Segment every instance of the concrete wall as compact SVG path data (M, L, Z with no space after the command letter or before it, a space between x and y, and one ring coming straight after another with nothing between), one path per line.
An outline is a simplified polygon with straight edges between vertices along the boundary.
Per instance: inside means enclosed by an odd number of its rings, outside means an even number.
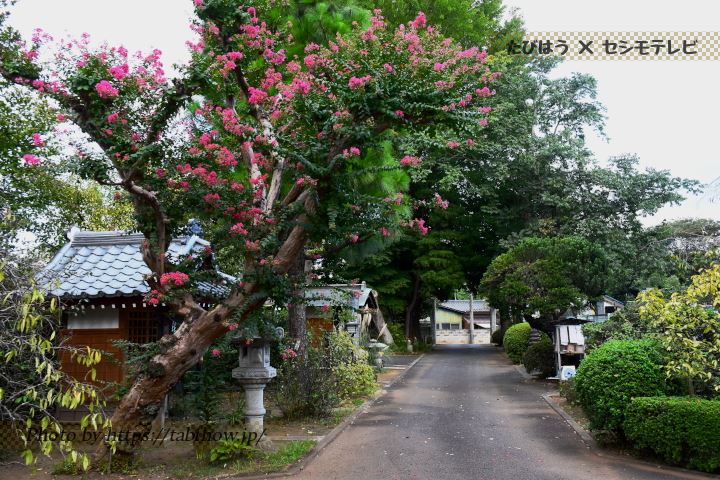
M440 345L455 344L469 344L469 329L451 330L437 330L436 332L436 344ZM490 329L476 329L474 332L474 344L490 344Z

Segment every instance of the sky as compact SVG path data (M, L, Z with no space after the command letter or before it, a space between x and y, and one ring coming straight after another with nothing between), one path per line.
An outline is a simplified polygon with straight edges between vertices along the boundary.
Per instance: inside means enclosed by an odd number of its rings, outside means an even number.
M561 77L574 72L591 73L598 81L599 99L607 108L607 141L591 135L587 141L600 161L616 155L631 153L640 156L640 166L670 171L675 175L708 183L720 178L720 134L716 117L720 111L720 61L630 61L620 62L598 61L566 61L554 74ZM192 8L190 0L124 0L113 5L95 0L21 0L14 8L9 22L29 38L33 28L40 27L58 38L65 35L78 36L85 31L95 39L135 50L161 49L168 65L185 61L189 56L184 44L192 36L188 26ZM530 31L720 31L720 3L716 0L686 0L681 3L649 0L605 0L601 2L586 0L506 0L507 7L516 9ZM649 225L676 218L695 217L720 218L720 193L713 199L706 195L688 198L681 206L663 208L659 213L645 222Z

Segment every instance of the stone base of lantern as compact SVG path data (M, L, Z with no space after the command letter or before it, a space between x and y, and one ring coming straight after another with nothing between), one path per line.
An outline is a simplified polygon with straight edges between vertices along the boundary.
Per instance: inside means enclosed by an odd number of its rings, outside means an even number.
M264 450L268 450L272 449L272 443L266 435L263 435L264 425L264 418L266 411L264 407L264 390L268 381L276 376L276 372L275 368L267 366L268 367L240 367L233 369L232 375L243 387L245 394L245 430L256 433L258 439L263 434L256 447Z

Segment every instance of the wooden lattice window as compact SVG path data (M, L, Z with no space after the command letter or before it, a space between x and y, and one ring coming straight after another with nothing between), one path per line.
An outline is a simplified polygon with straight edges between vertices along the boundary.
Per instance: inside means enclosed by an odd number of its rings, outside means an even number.
M128 312L128 318L129 322L128 327L128 340L131 342L141 344L157 341L159 338L159 321L157 317L156 312L151 309L135 309Z

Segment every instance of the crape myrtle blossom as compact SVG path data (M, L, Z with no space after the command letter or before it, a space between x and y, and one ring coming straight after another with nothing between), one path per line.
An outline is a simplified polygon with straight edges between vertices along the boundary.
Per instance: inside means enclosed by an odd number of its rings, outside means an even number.
M269 295L289 295L282 278L309 241L340 250L370 239L392 238L403 227L427 233L429 226L412 211L412 205L433 203L433 198L409 198L412 175L428 175L446 159L477 147L468 137L480 144L489 112L483 111L497 75L488 66L486 53L445 40L421 14L399 29L389 30L379 12L374 13L370 26L333 39L328 46L309 45L304 59L288 57L288 32L271 31L258 4L242 6L226 0L195 1L196 20L193 25L192 60L173 81L167 80L159 51L131 54L121 47L90 48L87 38L60 43L52 69L43 69L36 56L19 53L0 70L8 79L56 99L65 118L76 123L98 146L103 155L87 153L77 156L77 172L124 192L133 199L140 230L146 236L140 250L150 271L151 298L164 303L183 322L153 362L168 366L159 377L138 379L115 411L113 429L141 429L150 409L215 340L256 311ZM212 253L198 254L174 264L166 255L169 243L189 218L199 219L216 252L228 247L242 263L243 281L230 285L228 298L211 310L202 304L196 286L198 281L223 282L211 271L197 271Z

